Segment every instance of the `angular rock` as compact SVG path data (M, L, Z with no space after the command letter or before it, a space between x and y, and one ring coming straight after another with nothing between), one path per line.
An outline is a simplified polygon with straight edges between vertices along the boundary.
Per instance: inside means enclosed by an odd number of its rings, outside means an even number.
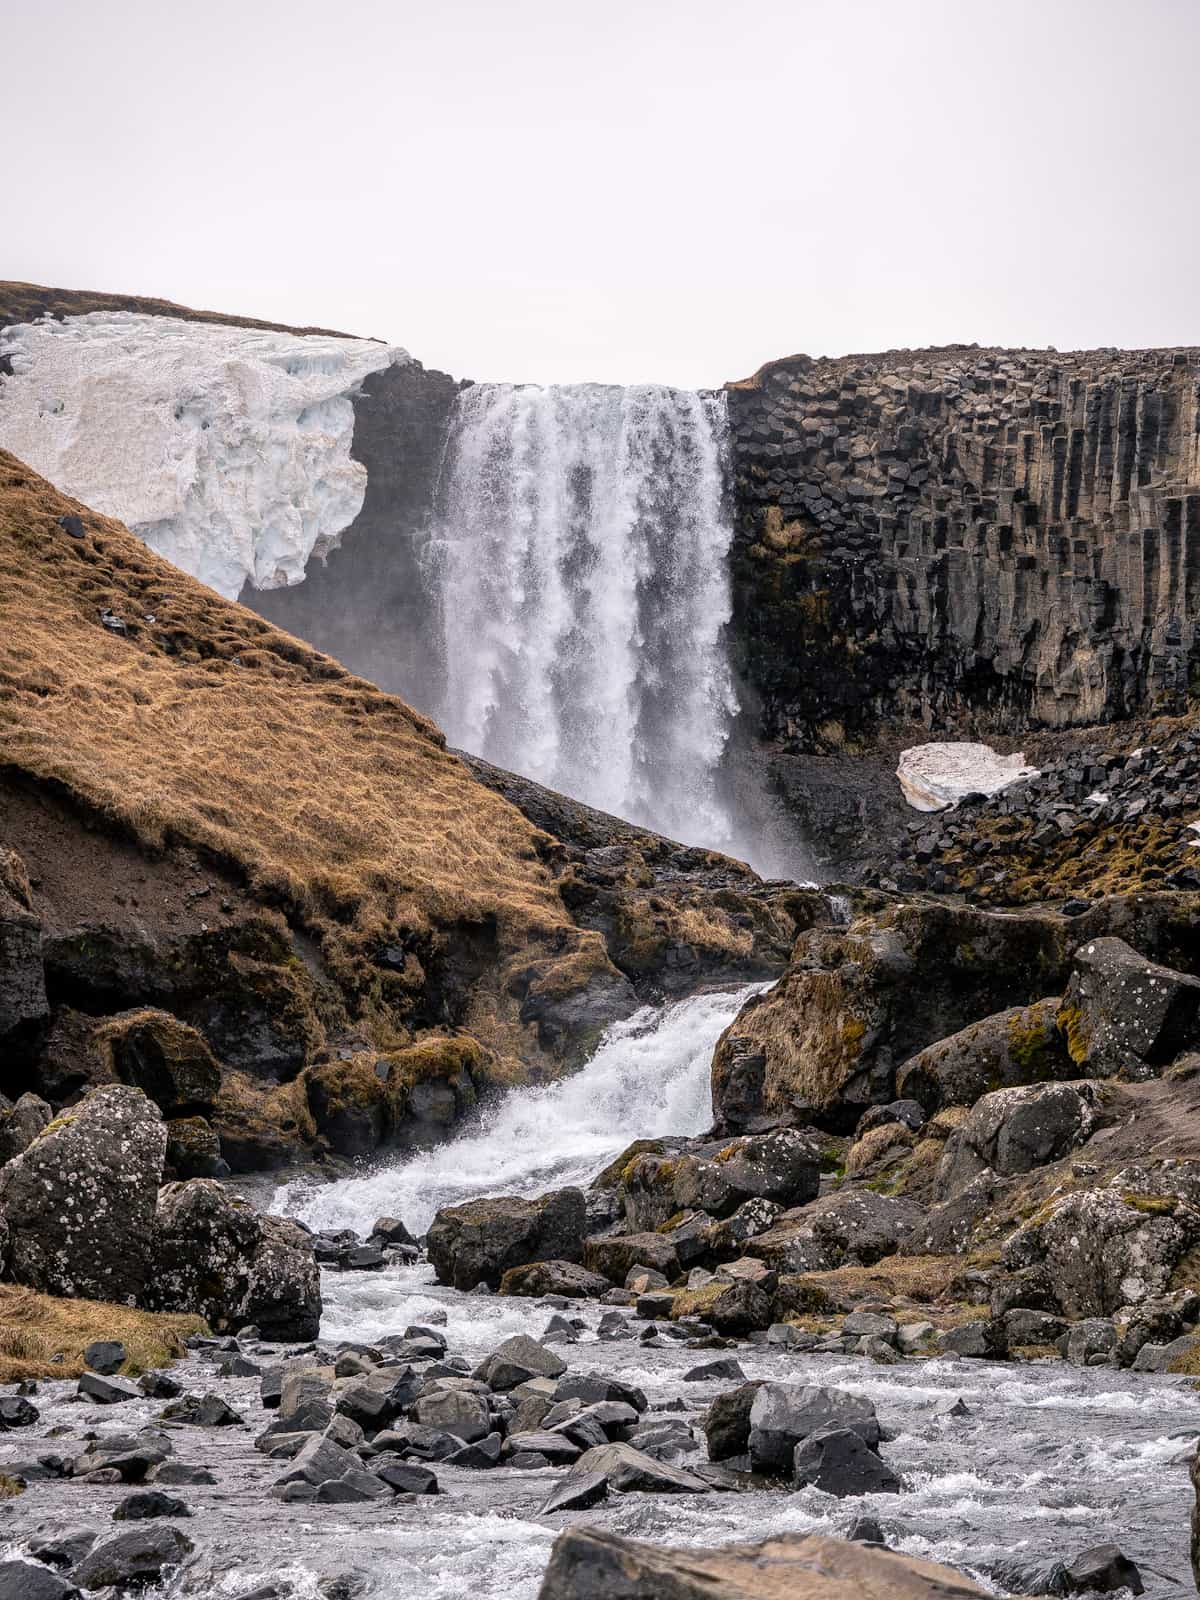
M342 1477L347 1472L356 1469L361 1465L357 1457L328 1440L315 1437L298 1452L288 1469L276 1482L281 1485L302 1481L316 1487L327 1481Z
M1126 1588L1135 1596L1144 1593L1144 1587L1138 1567L1115 1544L1104 1544L1081 1552L1065 1567L1062 1593L1109 1593Z
M858 1543L816 1535L785 1535L756 1544L728 1544L716 1549L641 1543L586 1525L566 1529L555 1541L538 1600L671 1600L802 1600L861 1600L867 1595L896 1600L985 1600L987 1592L969 1579L943 1566Z
M112 1513L113 1519L124 1521L146 1520L161 1517L188 1517L192 1514L189 1507L181 1500L155 1489L139 1491L127 1496L117 1504Z
M755 1379L717 1396L710 1405L701 1423L707 1442L709 1459L713 1461L721 1461L748 1454L751 1423L750 1418L755 1398L763 1383Z
M659 1461L627 1444L612 1442L591 1449L582 1454L572 1470L573 1475L600 1475L606 1478L611 1489L621 1492L674 1493L708 1493L709 1485L696 1475Z
M599 1471L584 1473L571 1472L563 1482L554 1489L539 1509L537 1515L544 1516L567 1511L588 1509L602 1502L607 1498L609 1490L609 1480L605 1473Z
M145 1398L134 1383L119 1377L104 1377L96 1373L84 1371L78 1382L78 1393L97 1404L108 1405Z
M679 1275L680 1265L675 1249L670 1240L656 1233L635 1233L622 1236L590 1237L583 1242L583 1261L588 1270L603 1276L613 1284L622 1285L633 1267L651 1267L671 1282Z
M899 1066L896 1077L897 1092L919 1103L929 1116L946 1106L972 1105L989 1091L1079 1076L1079 1068L1072 1060L1058 1025L1060 1000L1048 998L990 1015L926 1046Z
M213 1179L197 1179L165 1185L158 1197L156 1220L156 1271L144 1299L149 1309L197 1312L216 1330L235 1330L254 1322L264 1339L286 1342L314 1339L319 1331L321 1302L319 1270L310 1236L287 1219L259 1214Z
M372 1471L396 1493L437 1494L439 1490L437 1477L432 1470L416 1462L385 1458L372 1461Z
M0 1169L0 1213L8 1226L7 1277L48 1294L129 1303L142 1301L155 1256L154 1209L165 1156L166 1136L158 1108L140 1092L120 1085L97 1089L53 1121L23 1153Z
M495 1391L504 1392L537 1377L556 1379L566 1372L566 1364L551 1350L526 1335L515 1335L504 1341L476 1370L475 1376Z
M945 1354L977 1359L1000 1360L1007 1359L1008 1349L1005 1323L1000 1318L968 1322L945 1332L940 1340Z
M491 1430L490 1412L486 1401L479 1395L452 1389L438 1389L417 1399L412 1409L412 1419L421 1426L452 1435L463 1443L471 1443L486 1437Z
M530 1200L508 1197L477 1200L439 1210L428 1232L425 1244L439 1281L468 1291L481 1282L496 1290L510 1268L552 1260L581 1261L586 1223L586 1206L582 1190L567 1188Z
M55 1572L30 1562L15 1560L0 1560L0 1600L77 1600L79 1589Z
M503 1295L538 1297L556 1295L571 1299L588 1298L600 1298L610 1287L609 1279L576 1263L557 1260L536 1262L511 1268L503 1274L499 1284L499 1292Z
M826 1493L840 1496L900 1492L900 1480L858 1433L848 1428L827 1428L816 1431L796 1445L793 1458L793 1480L797 1486L812 1486Z
M1073 970L1058 1021L1074 1063L1091 1076L1106 1077L1118 1073L1135 1078L1151 1076L1200 1041L1200 980L1144 959L1121 938L1109 937L1091 940L1076 951Z
M1088 1139L1099 1123L1099 1099L1095 1086L1087 1082L1060 1082L1000 1090L982 1097L947 1141L938 1174L939 1198L953 1197L987 1168L1002 1176L1024 1173L1063 1156Z
M881 1435L874 1405L868 1400L827 1386L766 1383L759 1387L750 1408L749 1453L757 1470L777 1475L790 1475L796 1446L815 1432L831 1429L851 1429L871 1448L879 1443Z
M179 1566L193 1550L193 1542L177 1528L165 1523L131 1530L97 1545L73 1570L70 1577L82 1589L99 1589L107 1585L137 1587L146 1586L159 1580L169 1569Z
M124 1345L118 1341L94 1341L85 1348L84 1355L85 1365L93 1371L103 1376L114 1376L125 1362L127 1355Z

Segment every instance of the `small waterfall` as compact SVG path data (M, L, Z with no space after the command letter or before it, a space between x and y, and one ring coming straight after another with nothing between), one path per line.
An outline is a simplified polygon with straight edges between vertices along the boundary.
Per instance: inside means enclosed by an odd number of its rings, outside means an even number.
M719 789L719 768L737 706L724 641L731 608L727 558L732 529L724 490L725 396L654 387L479 385L462 391L452 419L439 495L433 565L443 618L444 696L437 715L452 743L598 807L688 842L735 849L737 834Z
M609 1028L593 1057L579 1073L542 1089L515 1089L480 1123L463 1131L455 1140L361 1176L309 1189L301 1182L281 1187L271 1209L299 1216L315 1229L350 1227L366 1233L380 1214L398 1216L416 1233L426 1230L438 1208L492 1194L534 1195L553 1188L586 1183L634 1138L701 1133L712 1122L710 1068L715 1043L749 997L766 986L752 985L734 991L702 993L660 1009L647 1007Z

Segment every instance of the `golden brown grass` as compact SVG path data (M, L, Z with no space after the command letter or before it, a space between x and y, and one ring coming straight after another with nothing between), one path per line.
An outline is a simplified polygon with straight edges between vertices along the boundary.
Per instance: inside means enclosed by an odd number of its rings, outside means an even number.
M94 1340L120 1340L129 1357L122 1371L129 1376L167 1364L185 1353L184 1338L209 1331L202 1318L192 1315L148 1313L123 1306L85 1300L51 1297L16 1285L0 1285L0 1384L29 1379L78 1376L84 1369L83 1352Z
M0 281L0 325L29 322L48 314L58 318L95 312L117 310L272 331L291 332L299 334L330 334L334 331L315 327L296 327L228 314L197 310L162 299L91 291L69 290L16 281ZM356 337L352 335L335 335L339 337Z
M540 854L549 841L515 807L473 778L429 721L294 638L171 567L120 525L69 500L6 452L0 452L0 764L62 789L152 850L183 841L239 872L262 901L279 905L320 940L328 967L348 990L398 1001L425 981L420 960L410 960L404 974L382 978L368 956L401 927L437 944L438 931L460 922L496 929L497 968L539 943L546 954L568 954L582 943ZM58 523L66 512L83 516L86 538L71 538ZM127 635L113 634L99 619L109 609L126 623Z

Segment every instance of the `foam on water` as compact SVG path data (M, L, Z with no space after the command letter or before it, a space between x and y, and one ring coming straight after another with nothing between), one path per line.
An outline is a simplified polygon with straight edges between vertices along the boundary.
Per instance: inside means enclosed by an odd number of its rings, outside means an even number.
M400 1217L413 1232L424 1233L439 1208L488 1195L530 1195L588 1180L636 1137L698 1134L711 1123L710 1066L714 1045L749 997L764 986L755 984L732 991L704 993L661 1008L646 1007L608 1029L592 1060L575 1075L545 1088L514 1090L452 1141L358 1176L320 1187L292 1183L278 1191L272 1209L298 1216L314 1229L350 1227L366 1233L381 1214Z

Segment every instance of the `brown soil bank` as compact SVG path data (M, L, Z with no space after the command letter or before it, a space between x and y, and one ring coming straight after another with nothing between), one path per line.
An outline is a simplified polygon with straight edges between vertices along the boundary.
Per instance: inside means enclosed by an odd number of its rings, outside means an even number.
M55 1105L114 1073L166 1097L165 1114L212 1120L221 1133L219 1154L187 1129L191 1159L245 1168L282 1161L306 1146L358 1155L380 1143L435 1135L490 1084L577 1058L607 1021L628 1013L646 993L779 971L796 932L822 914L817 896L761 883L744 865L540 800L526 788L513 804L446 750L439 730L403 703L160 560L123 527L66 498L11 456L0 452L0 859L0 1033L13 1066L3 1089L36 1091ZM193 1104L176 1081L199 1049L168 1025L171 1016L197 1030L219 1063L221 1083L213 1108ZM166 1016L118 1030L128 1049L96 1041L99 1019L148 1007ZM526 813L561 820L557 837Z

